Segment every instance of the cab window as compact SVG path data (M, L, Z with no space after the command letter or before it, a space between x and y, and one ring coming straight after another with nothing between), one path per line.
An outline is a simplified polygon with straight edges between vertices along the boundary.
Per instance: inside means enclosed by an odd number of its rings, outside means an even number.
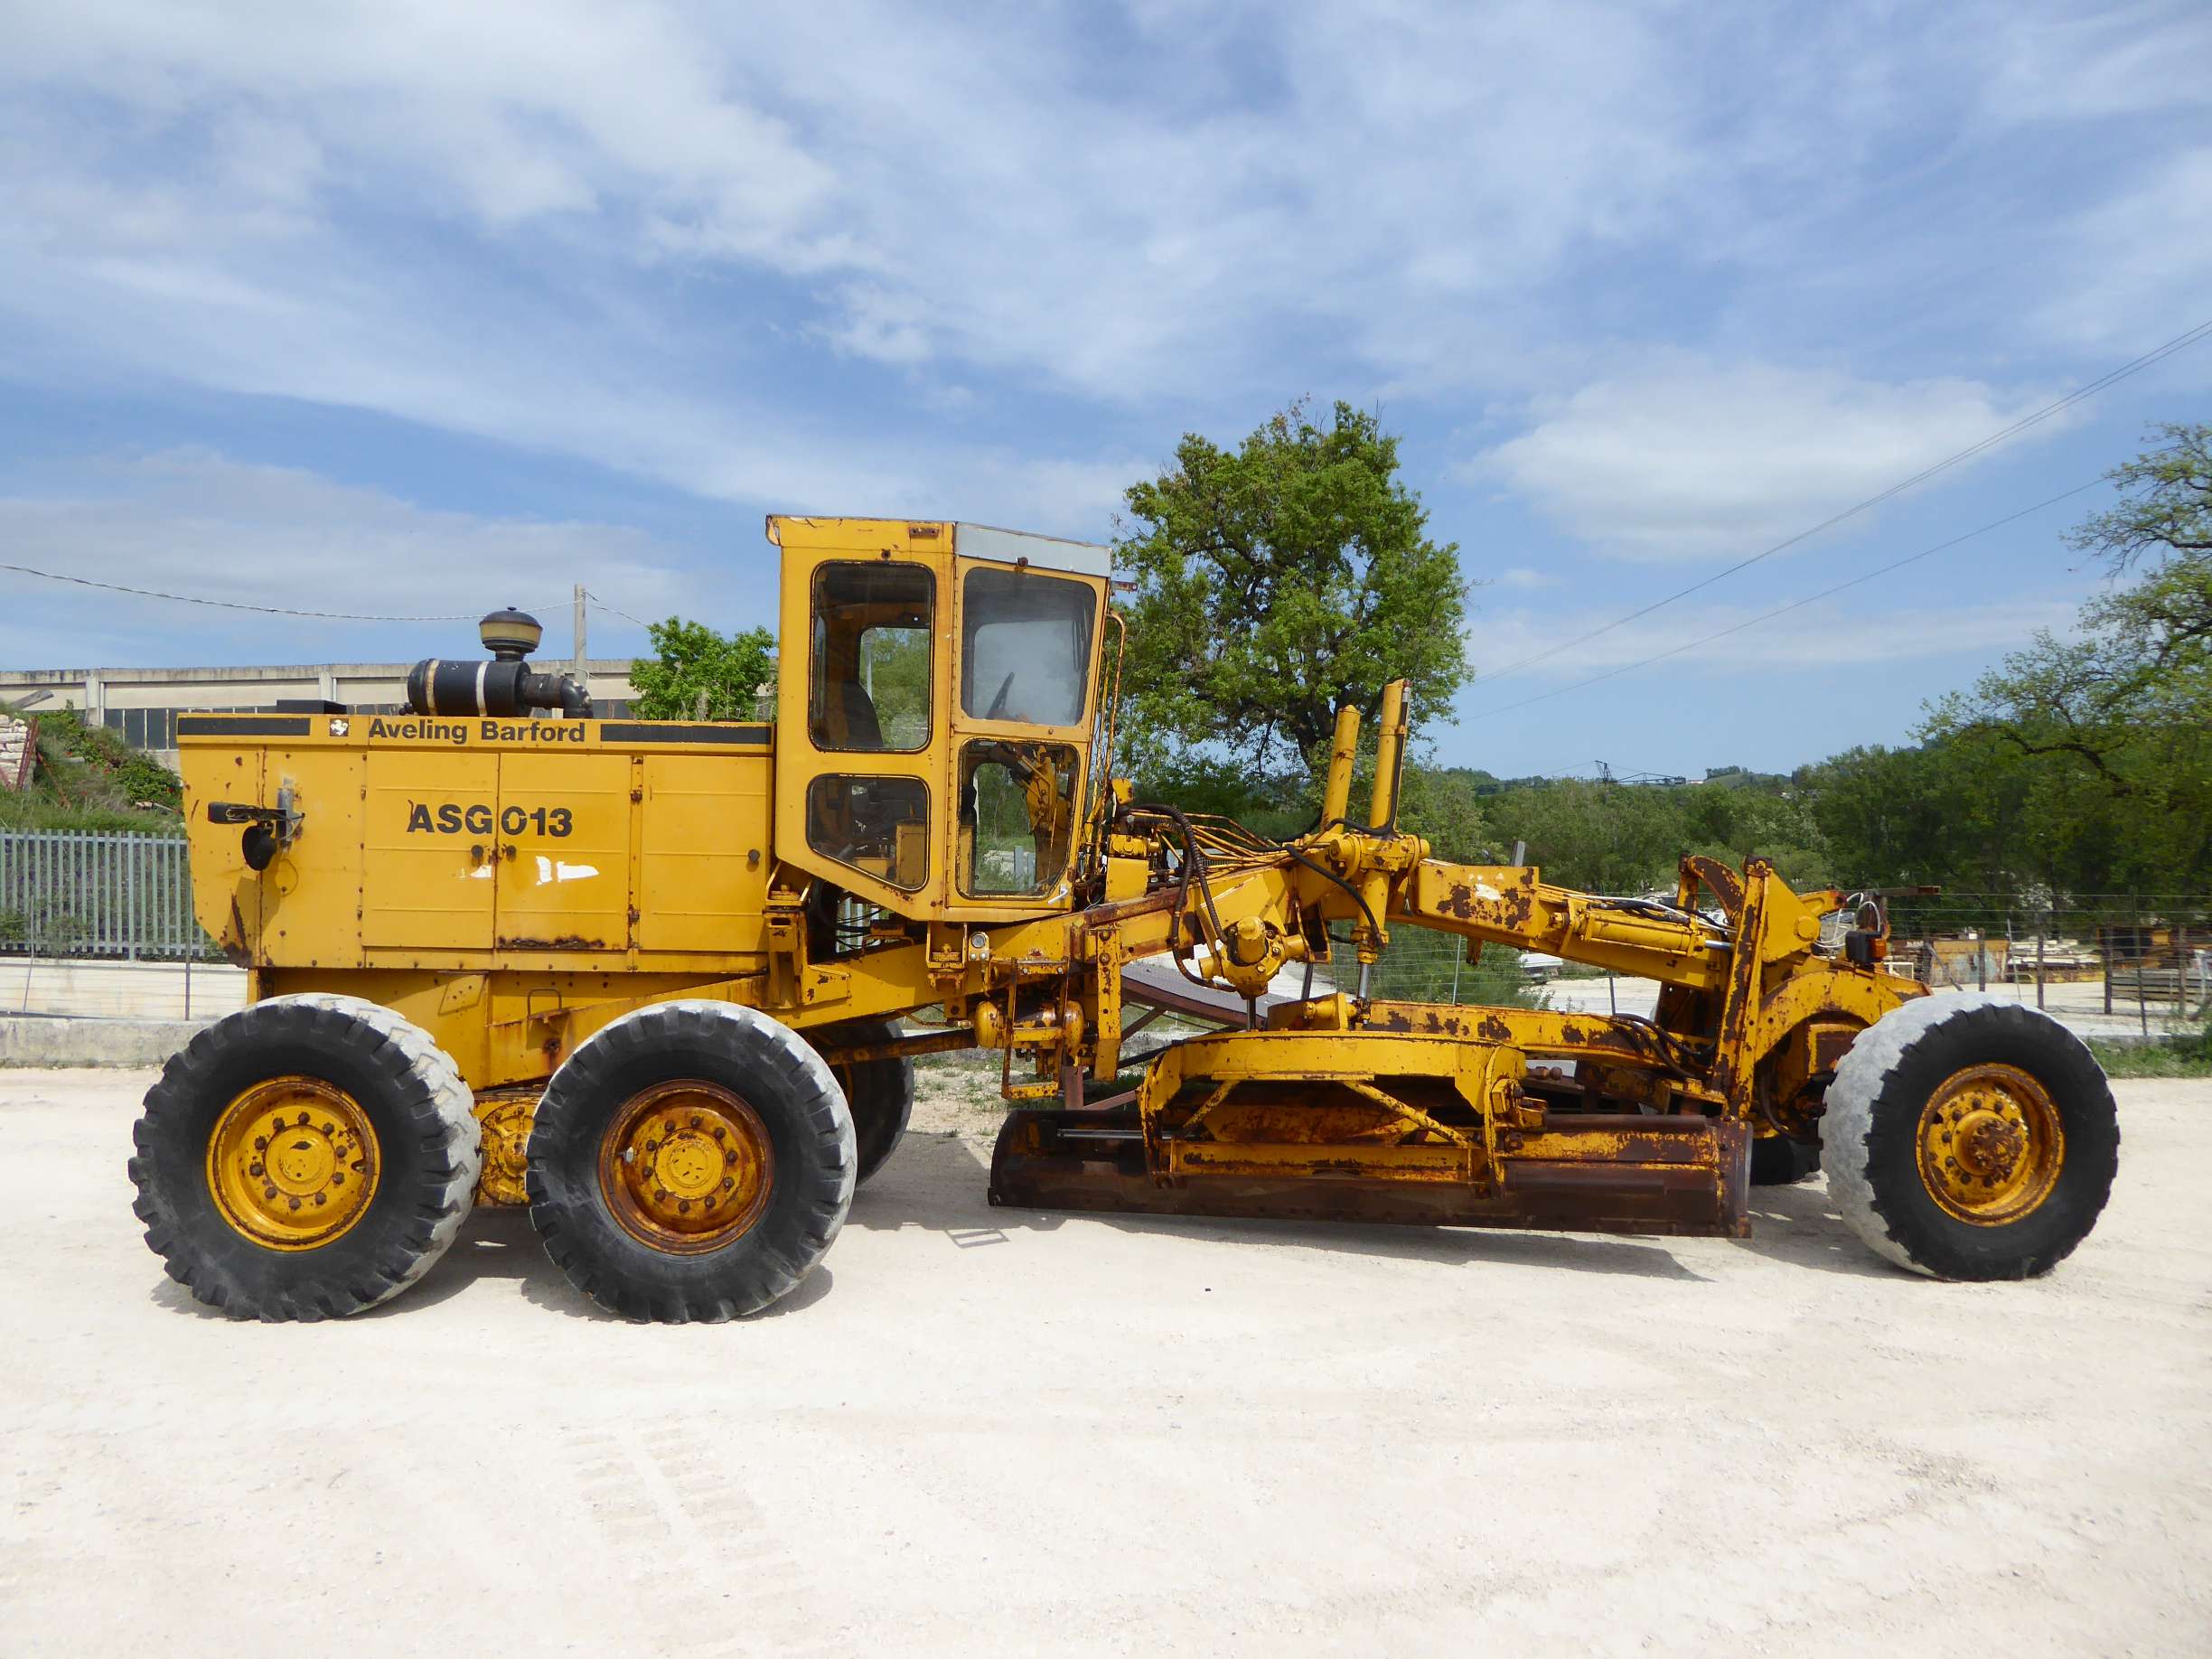
M985 739L967 743L961 749L959 802L959 866L962 892L972 897L1031 896L1045 894L1067 871L1073 832L1077 752L1068 745Z
M962 591L961 708L968 717L1035 725L1073 726L1083 724L1094 614L1094 592L1083 584L1014 568L979 567L967 573Z
M914 564L839 560L820 566L813 577L810 680L810 733L818 749L848 752L914 752L926 746L931 737L930 673L934 584L930 571Z
M867 774L831 774L813 779L807 792L807 833L809 845L817 852L908 892L922 887L928 875L928 798L926 786L918 779Z

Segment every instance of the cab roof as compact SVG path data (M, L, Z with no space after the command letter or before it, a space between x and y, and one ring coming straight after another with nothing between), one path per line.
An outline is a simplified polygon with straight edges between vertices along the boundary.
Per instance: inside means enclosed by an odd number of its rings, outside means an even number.
M1111 549L1109 546L968 522L770 514L765 524L767 539L778 546L847 547L873 549L893 547L939 552L948 539L958 556L1101 577L1111 575Z

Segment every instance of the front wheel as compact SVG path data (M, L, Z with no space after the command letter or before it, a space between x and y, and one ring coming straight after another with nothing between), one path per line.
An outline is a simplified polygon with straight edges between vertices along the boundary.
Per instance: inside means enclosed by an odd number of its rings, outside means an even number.
M580 1046L552 1079L535 1111L529 1142L527 1184L531 1223L570 1283L611 1310L636 1319L711 1322L755 1312L792 1290L814 1266L840 1230L853 1194L857 1161L852 1118L830 1069L794 1031L757 1010L731 1004L690 1000L650 1006L615 1020Z
M1933 1277L1965 1280L2021 1279L2047 1272L2088 1236L2106 1201L2116 1168L2119 1132L2115 1106L2104 1072L2079 1039L2049 1017L2003 998L1930 994L1885 1016L1853 1042L1827 1092L1823 1140L1831 1191L1845 1221L1875 1251L1898 1265Z

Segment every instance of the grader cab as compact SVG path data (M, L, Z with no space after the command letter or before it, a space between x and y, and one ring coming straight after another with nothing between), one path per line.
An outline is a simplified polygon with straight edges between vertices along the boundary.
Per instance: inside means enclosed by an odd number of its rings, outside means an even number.
M148 1093L130 1167L149 1243L201 1300L267 1319L343 1315L387 1299L429 1268L473 1204L520 1204L578 1289L633 1317L721 1318L766 1307L813 1267L905 1127L917 1055L970 1045L997 1052L1009 1112L992 1162L990 1199L1006 1206L1743 1235L1750 1181L1801 1176L1823 1154L1842 1219L1880 1254L1932 1275L1981 1279L2042 1272L2087 1234L2110 1187L2118 1137L2108 1086L2082 1045L2029 1008L1923 991L1888 973L1882 895L1793 892L1768 866L1687 858L1670 898L1598 896L1547 885L1534 867L1447 864L1398 822L1406 688L1384 689L1365 821L1351 815L1361 712L1342 713L1316 828L1288 841L1132 794L1112 773L1119 641L1105 548L962 524L776 517L782 646L772 723L595 718L578 688L529 667L536 625L517 612L485 619L492 661L419 664L403 712L306 705L179 721L201 920L249 975L249 1006L193 1038ZM1369 996L1369 971L1406 926L1593 964L1659 982L1650 1017L1398 1003ZM1139 1051L1129 1045L1165 1011L1216 1029ZM1349 985L1316 972L1341 941L1360 963Z

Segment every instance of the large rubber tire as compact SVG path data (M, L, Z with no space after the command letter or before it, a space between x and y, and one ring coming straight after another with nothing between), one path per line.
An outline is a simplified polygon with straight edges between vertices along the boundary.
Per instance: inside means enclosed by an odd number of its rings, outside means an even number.
M2090 1233L2106 1201L2116 1167L2120 1135L2115 1107L2105 1075L2081 1040L2048 1016L2001 996L1935 994L1917 999L1883 1017L1854 1041L1826 1094L1823 1142L1830 1192L1845 1221L1875 1252L1901 1267L1934 1277L1964 1280L2018 1279L2048 1272ZM2017 1219L1989 1226L1961 1220L1937 1204L1920 1176L1917 1139L1922 1110L1947 1078L1976 1064L2000 1064L2023 1070L2049 1093L2064 1139L2064 1155L2055 1185L2039 1204Z
M915 1092L914 1062L909 1058L898 1057L831 1065L831 1070L846 1096L856 1135L858 1163L857 1183L864 1184L886 1163L896 1148L910 1121ZM899 1023L895 1021L850 1022L812 1031L807 1035L817 1044L872 1044L890 1041L901 1036Z
M1786 1136L1776 1135L1754 1139L1750 1148L1749 1182L1753 1186L1791 1186L1809 1178L1821 1169L1821 1148L1819 1143L1801 1141Z
M425 1032L387 1008L358 998L317 993L271 998L217 1021L173 1056L145 1098L127 1171L138 1192L133 1208L170 1276L201 1301L239 1317L310 1320L353 1314L388 1300L418 1279L451 1244L470 1208L479 1172L479 1132L470 1093L453 1062ZM227 1222L209 1186L209 1143L227 1107L256 1084L296 1073L333 1084L351 1096L375 1132L379 1151L378 1188L357 1222L326 1244L300 1250L272 1249Z
M718 1321L759 1311L793 1289L826 1252L845 1222L858 1170L854 1128L843 1093L824 1061L794 1031L757 1010L718 1001L688 1000L651 1006L624 1016L587 1040L554 1075L536 1110L529 1147L530 1215L551 1258L574 1286L608 1309L631 1318L667 1322ZM759 1117L773 1148L773 1171L760 1214L748 1229L714 1249L682 1251L654 1248L619 1221L601 1181L601 1146L627 1104L660 1084L698 1081L735 1093Z

